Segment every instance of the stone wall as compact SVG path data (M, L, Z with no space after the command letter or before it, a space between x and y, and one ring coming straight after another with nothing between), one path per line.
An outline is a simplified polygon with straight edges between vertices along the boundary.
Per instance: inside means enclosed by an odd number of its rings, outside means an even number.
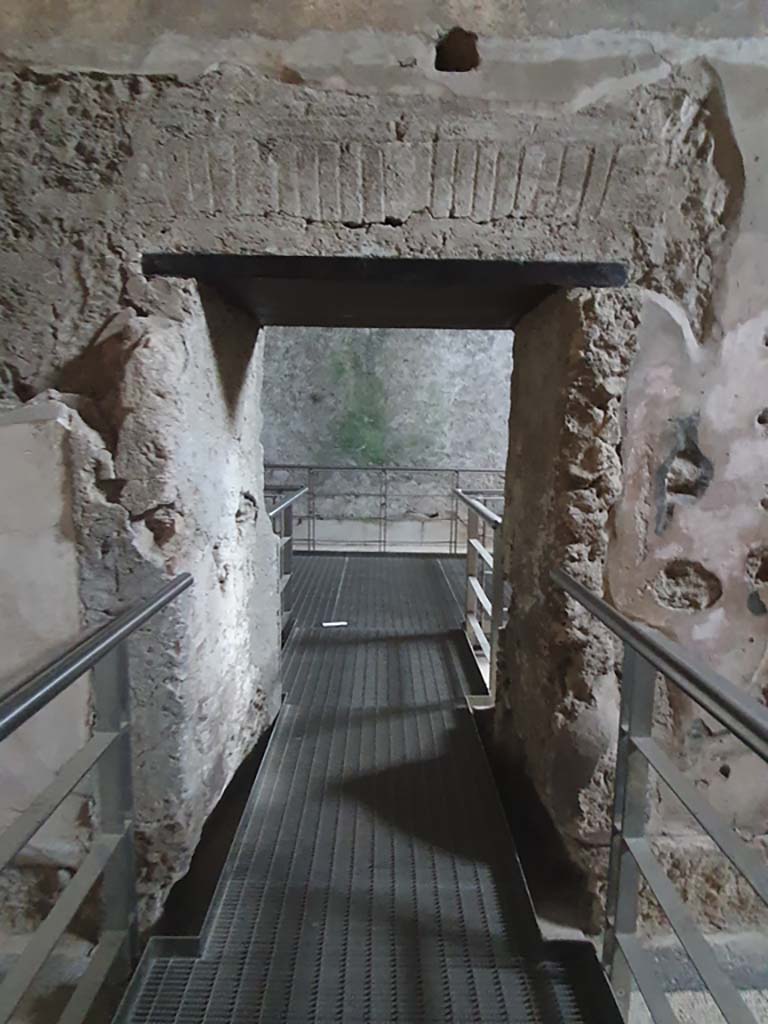
M655 65L657 54L671 44L694 53L725 38L747 42L767 33L768 19L761 5L751 0L676 0L671 4L625 0L591 0L577 5L566 0L487 0L481 6L471 0L413 0L407 5L372 5L353 0L331 4L290 0L278 5L256 5L237 0L211 7L202 0L171 0L149 11L141 0L64 0L53 7L45 0L5 0L0 18L5 55L22 62L123 72L198 74L221 62L256 67L287 82L311 81L331 88L421 90L425 88L497 93L506 99L548 97L558 76L587 87L604 87L617 71L642 75ZM435 70L435 42L455 24L476 33L483 81L476 75L443 75Z
M130 602L153 592L169 577L186 570L194 575L194 587L139 631L131 645L134 788L143 922L156 919L169 886L185 872L204 821L242 760L277 713L280 699L278 676L279 641L276 543L263 502L260 399L263 348L252 322L186 285L174 288L177 305L174 317L126 309L111 319L96 338L61 374L62 391L45 391L5 417L13 421L47 417L55 429L65 471L57 486L71 517L74 619L62 639L72 640L81 627L98 624ZM81 746L90 721L87 691L72 693L63 725L61 708L55 708L57 744L44 756L57 759L56 749L73 750ZM62 853L68 826L60 821L27 852L27 863L72 866L78 855ZM7 600L23 613L22 593L34 586L37 554L16 547L16 571ZM14 787L41 781L25 762L2 762L9 777L9 813L28 801L13 798ZM51 724L46 712L25 727L11 744L41 742ZM6 466L6 520L17 508L22 481ZM70 819L84 826L72 839L79 849L87 840L89 789L84 788L85 814L70 812ZM26 910L32 921L47 908L45 898ZM39 613L55 624L40 601ZM18 631L9 650L18 651Z
M565 338L553 338L536 313L530 324L543 358L560 360L561 377L540 381L563 419L549 426L550 452L556 437L575 442L549 482L531 478L535 494L553 493L559 518L552 528L572 531L573 565L606 594L616 566L627 567L626 608L664 616L664 627L686 639L682 621L717 635L718 657L746 621L755 628L748 658L723 666L742 680L765 647L761 616L729 618L737 599L690 612L646 601L645 583L672 559L702 561L692 534L729 520L734 503L755 502L751 487L720 486L751 471L739 460L724 462L719 445L759 458L761 411L725 415L735 400L698 368L739 352L739 375L760 373L764 351L755 341L765 311L765 166L761 124L767 82L765 45L759 40L697 42L655 35L585 36L574 40L480 40L481 66L475 73L445 74L434 69L432 36L351 32L313 35L289 49L212 49L202 74L199 46L188 62L184 42L161 37L151 56L143 43L102 49L96 18L91 32L11 36L2 76L1 127L6 148L1 180L3 380L8 393L22 401L50 387L86 394L92 407L80 406L94 433L83 448L81 590L86 606L105 612L170 571L192 564L202 574L199 593L239 585L239 572L226 574L226 551L247 549L237 530L263 530L263 581L272 571L263 516L249 521L253 497L260 508L256 413L244 425L232 412L233 381L258 373L255 360L221 377L193 294L171 281L147 281L139 273L141 252L169 250L418 257L625 259L634 289L626 298L572 296L549 310L564 319ZM529 610L540 633L555 628L565 679L546 666L549 691L568 699L539 704L530 737L546 737L559 729L563 747L580 743L581 725L596 737L579 756L581 793L562 796L567 817L556 817L596 884L598 859L579 853L601 843L611 746L608 724L617 698L613 662L600 639L587 658L576 612L568 607ZM220 785L207 787L210 769L222 785L230 772L239 741L228 709L213 716L193 688L187 705L173 645L156 644L148 678L169 684L150 691L167 705L189 750L189 789L174 791L167 805L147 788L147 863L153 864L153 886L173 877ZM666 531L657 542L658 501L643 510L623 491L619 456L626 466L650 455L652 479L678 457L714 468L702 501L718 501L706 521L678 501ZM648 344L666 374L677 366L675 385L648 414L628 356L651 331L659 308L671 310L671 321L685 325L686 351ZM764 584L752 510L731 562L751 580L745 598L757 610ZM194 442L218 453L234 445L237 467L228 480L222 506L207 503L219 482L195 459ZM179 629L190 645L182 650L214 649L226 613L208 621L201 607ZM543 797L555 812L548 743L526 750ZM143 724L148 772L161 757L155 705ZM616 408L628 372L627 420L634 432L615 439ZM597 356L620 365L615 390L600 391ZM688 465L673 466L678 497L702 488ZM101 546L117 544L120 575L101 570ZM701 21L704 30L725 33L715 5ZM532 516L525 493L511 494L512 513ZM220 768L205 761L226 735L228 751ZM184 794L200 793L193 823L185 818ZM680 425L674 438L659 431L666 418ZM640 560L634 538L654 535ZM102 70L60 70L56 65L86 63ZM205 405L204 387L215 384L219 398ZM519 567L538 581L544 564ZM190 388L174 386L189 365ZM615 432L595 443L604 421ZM657 591L675 593L676 584L662 581Z
M765 704L768 638L763 617L767 451L762 423L768 368L763 278L767 243L764 218L766 187L757 129L757 99L768 87L765 73L724 68L721 87L704 102L705 117L685 142L695 141L693 192L679 213L699 247L676 248L681 263L658 268L652 287L633 287L621 296L566 295L541 307L518 326L512 392L507 498L511 578L516 594L506 653L510 682L495 728L498 741L526 764L575 861L581 865L592 889L599 891L604 871L617 718L620 652L608 633L548 584L548 571L558 563L629 615L674 637ZM657 707L658 727L665 744L719 810L759 848L766 846L765 767L707 715L672 689L661 688ZM663 788L653 795L652 826L662 858L702 917L719 926L754 922L759 909L751 892L701 839L690 818ZM526 518L534 507L546 512L533 529Z
M264 399L264 455L268 463L285 463L363 466L372 465L435 467L502 468L506 462L508 381L511 373L513 336L511 331L396 330L383 329L266 328Z
M612 762L618 734L620 646L611 633L580 606L553 587L548 574L560 565L596 593L606 597L605 576L610 534L610 518L623 484L621 405L627 374L635 349L639 313L634 288L620 293L596 295L578 291L553 297L522 321L516 336L516 359L512 382L505 525L512 598L505 636L505 680L495 723L496 740L512 761L521 761L565 843L568 853L592 886L597 885L605 866L601 855L608 841Z
M81 625L77 554L68 453L69 409L46 402L31 408L0 413L0 474L4 492L13 498L0 502L0 564L2 568L2 594L0 598L0 644L4 684L8 678L19 681L78 633ZM53 781L56 772L87 741L90 709L87 681L80 681L0 744L0 830L4 830L22 809ZM88 788L79 785L32 840L15 865L0 876L4 928L23 928L45 907L46 895L57 890L63 876L77 866L88 839ZM25 883L32 872L34 889Z

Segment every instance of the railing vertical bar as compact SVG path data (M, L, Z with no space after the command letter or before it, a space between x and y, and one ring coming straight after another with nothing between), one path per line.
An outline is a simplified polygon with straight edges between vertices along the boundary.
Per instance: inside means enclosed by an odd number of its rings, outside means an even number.
M281 579L287 576L287 584L282 588L281 598L282 630L286 627L290 617L292 606L293 545L294 541L294 505L288 505L283 510L283 515L281 527L281 534L285 542L281 548L282 563L281 568Z
M307 466L308 508L308 550L312 552L316 551L316 509L315 478L313 469Z
M477 577L479 560L477 550L472 541L477 539L478 526L479 520L476 512L470 508L468 512L467 523L466 585L465 604L465 632L470 643L474 648L475 640L469 626L470 617L476 615L478 602L476 595L471 585L470 580Z
M494 528L493 547L493 559L491 605L490 663L489 670L489 688L491 700L495 705L497 692L499 647L502 624L504 596L504 541L503 530L501 526Z
M125 932L124 967L129 974L138 953L137 903L133 830L133 798L130 717L130 681L127 643L123 641L93 667L93 696L95 711L95 732L113 732L122 730L122 740L105 753L97 767L99 825L102 833L126 833L127 841L122 844L105 868L102 886L102 918L104 931Z
M603 954L603 964L608 973L624 1017L628 1020L632 987L631 974L624 956L617 956L617 933L631 936L636 934L640 878L639 869L623 843L624 838L641 838L645 835L648 801L648 762L630 742L632 737L647 737L651 734L655 688L655 669L630 646L625 644L622 673L620 721L617 753L608 882L606 898L606 924Z

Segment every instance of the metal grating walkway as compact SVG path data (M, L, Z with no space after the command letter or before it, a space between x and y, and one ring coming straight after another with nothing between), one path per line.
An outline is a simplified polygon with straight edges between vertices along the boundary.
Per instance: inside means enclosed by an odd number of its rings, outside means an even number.
M196 957L179 955L169 940L152 941L117 1019L135 1024L304 1024L308 1022L452 1022L576 1024L619 1020L596 1003L596 960L577 943L545 956L516 855L473 720L463 700L468 678L456 596L448 581L454 569L437 559L408 556L299 556L294 577L295 626L283 659L286 698L210 910ZM347 627L323 628L328 620L348 622Z

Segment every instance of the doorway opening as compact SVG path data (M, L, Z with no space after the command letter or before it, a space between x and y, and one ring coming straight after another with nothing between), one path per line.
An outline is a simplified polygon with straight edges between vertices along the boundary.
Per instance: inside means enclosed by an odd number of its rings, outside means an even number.
M297 547L315 551L409 551L463 557L467 541L454 498L455 486L487 494L486 500L503 513L504 470L514 334L519 324L561 293L582 289L621 287L627 280L627 269L620 264L194 254L148 254L144 259L144 274L193 278L250 317L263 339L266 370L262 401L268 485L276 495L307 487L302 506L297 508ZM522 775L508 776L509 760L502 758L497 776L501 788L523 792ZM545 813L539 807L517 820L531 820ZM491 452L495 464L479 465L480 455ZM458 604L463 604L463 587L452 585ZM456 480L455 472L480 475ZM549 380L546 393L556 390L557 381ZM530 391L542 385L532 374Z

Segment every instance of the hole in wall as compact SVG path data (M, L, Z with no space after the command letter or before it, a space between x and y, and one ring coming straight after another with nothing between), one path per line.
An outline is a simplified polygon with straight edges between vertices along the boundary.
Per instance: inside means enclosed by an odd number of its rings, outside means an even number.
M690 504L696 501L706 492L713 478L714 468L712 461L704 454L699 446L698 431L698 415L676 419L673 428L673 437L667 457L657 471L656 484L656 533L661 534L671 523L676 506Z
M748 554L746 561L746 570L748 577L753 584L759 585L768 583L768 545L761 545L751 549Z
M768 430L768 407L761 409L756 418L757 424L765 430Z
M731 772L731 768L729 764L725 763L719 767L719 773L726 779L730 778Z
M444 72L465 72L475 69L479 66L480 60L477 45L477 34L457 26L440 38L436 45L435 62L435 69Z
M667 563L652 582L651 586L652 594L657 603L664 607L676 610L696 611L708 608L717 602L722 595L722 586L717 576L700 563L683 559L676 559Z

